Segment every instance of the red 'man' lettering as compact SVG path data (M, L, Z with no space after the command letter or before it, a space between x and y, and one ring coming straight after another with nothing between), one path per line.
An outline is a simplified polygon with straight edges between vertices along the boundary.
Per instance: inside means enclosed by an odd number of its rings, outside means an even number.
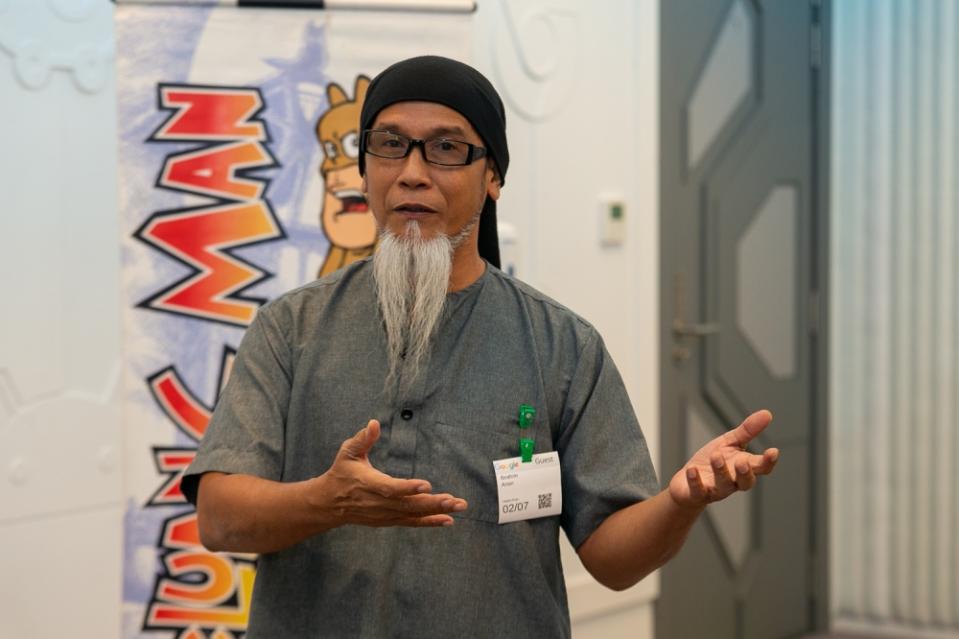
M160 176L160 185L166 187L229 200L254 200L261 197L265 189L264 180L243 178L236 175L238 170L259 168L273 166L273 159L262 145L255 140L204 148L168 157Z
M192 140L196 141L213 140L217 141L247 139L265 141L267 136L263 123L250 119L264 106L258 89L236 88L214 88L185 85L167 85L160 88L160 101L162 108L175 110L151 138L155 140Z
M264 201L257 201L156 214L137 233L139 238L194 268L196 272L140 304L152 308L245 327L250 324L261 300L239 297L239 292L258 281L265 275L264 271L230 254L228 249L280 237L284 235Z

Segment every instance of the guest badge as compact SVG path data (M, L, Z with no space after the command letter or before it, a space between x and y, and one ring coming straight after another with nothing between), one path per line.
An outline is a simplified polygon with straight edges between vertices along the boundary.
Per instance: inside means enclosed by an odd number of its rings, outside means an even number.
M493 465L497 483L499 518L500 524L561 514L562 502L560 464L558 453L554 452L535 454L529 462L522 462L521 456L493 461Z

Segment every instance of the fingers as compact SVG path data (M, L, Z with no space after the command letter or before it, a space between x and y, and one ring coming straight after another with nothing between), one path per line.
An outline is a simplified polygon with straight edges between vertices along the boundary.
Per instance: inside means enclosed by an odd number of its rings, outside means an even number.
M775 448L769 448L761 455L750 455L750 465L754 473L758 475L767 475L771 473L778 461L779 455L779 450Z
M772 420L773 417L770 411L764 409L755 412L747 417L739 426L732 430L727 432L724 437L727 444L745 449L748 444L757 436L762 433Z
M431 493L432 489L431 485L427 480L413 479L397 479L381 473L377 472L382 480L379 484L372 486L372 489L385 498L401 498L414 495Z
M683 504L698 504L702 505L722 500L736 492L751 490L757 483L759 475L770 474L778 461L779 453L778 449L770 448L761 455L755 455L739 451L727 458L718 450L709 455L708 467L701 462L688 465L683 471L688 495L685 491L677 475L670 484L670 490L677 502Z
M378 524L380 526L399 526L423 528L449 527L454 525L454 518L448 515L433 515L422 517L412 517L391 522Z
M775 466L779 456L779 449L772 448L767 450L761 455L745 454L737 455L733 462L735 470L735 484L738 490L748 491L756 485L757 475L767 475L771 473Z
M720 499L728 495L737 490L736 480L731 471L729 466L721 453L715 452L711 455L710 460L715 480L715 498Z
M448 493L431 494L429 482L417 479L405 480L396 479L375 471L380 476L375 483L367 482L365 488L369 502L379 508L405 514L423 515L464 511L468 503L464 499L456 497ZM410 491L411 486L416 487Z
M469 505L465 500L446 495L415 495L399 500L393 500L387 504L382 504L378 507L370 507L353 512L355 516L353 523L377 527L391 526L431 527L452 525L454 521L451 514L465 511Z
M695 466L691 466L686 468L686 478L689 489L690 499L693 503L704 503L708 501L707 496L707 492L699 472Z
M435 515L425 517L413 518L403 522L401 525L412 527L448 527L454 525L454 519L448 515Z
M420 479L400 479L389 476L369 466L350 469L351 475L339 474L335 478L340 481L340 506L367 525L396 525L392 523L375 523L380 519L390 522L399 518L419 517L465 511L468 506L467 501L447 493L433 494L430 482Z
M423 516L461 512L465 511L468 507L466 500L447 494L439 495L422 495L412 496L404 499L400 508L406 513L419 516Z
M380 436L380 423L371 419L366 426L344 442L332 467L318 479L318 503L330 504L334 526L353 524L379 527L396 525L422 527L449 526L454 522L450 514L465 511L468 507L466 500L447 494L432 494L431 482L421 479L403 479L392 477L371 466L368 454Z
M350 523L371 526L401 526L431 527L452 525L453 520L450 514L465 511L468 507L466 500L447 494L432 494L431 482L421 479L399 479L380 472L369 463L368 454L380 436L380 423L371 419L366 426L344 442L334 463L323 477L322 490L335 504L337 525Z
M341 447L341 452L354 459L366 456L380 436L380 423L376 420L370 420L366 426L349 439L345 441Z
M381 500L392 501L402 503L404 499L415 497L425 497L440 501L445 495L431 495L432 487L428 481L420 479L399 479L385 474L373 468L367 468L358 475L361 479L364 490ZM403 510L399 506L397 510ZM449 494L444 497L451 497Z
M738 489L744 491L750 490L756 484L756 477L748 460L741 457L735 461L734 465L736 471L735 484Z

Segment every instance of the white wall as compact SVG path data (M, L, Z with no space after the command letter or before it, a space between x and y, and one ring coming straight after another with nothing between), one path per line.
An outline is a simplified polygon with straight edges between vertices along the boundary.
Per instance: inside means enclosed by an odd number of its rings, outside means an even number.
M832 131L830 379L832 484L832 621L837 628L864 631L883 629L911 637L959 637L959 488L955 479L959 452L959 150L959 7L955 1L842 0L834 3L834 50Z
M0 318L0 582L0 637L74 636L78 627L88 636L116 637L119 625L121 521L120 423L113 397L117 385L119 332L114 86L112 64L112 6L104 2L8 0L0 4L0 188L5 200L0 219L0 289L3 298Z
M118 233L116 202L115 89L112 76L112 5L98 0L0 0L0 114L5 153L0 158L0 187L9 200L0 219L0 288L4 296L0 345L0 596L0 636L118 637L121 572L121 427L114 398L119 358ZM499 215L516 229L520 276L585 316L600 329L623 374L654 455L658 459L657 267L657 1L605 0L601 2L480 0L476 17L476 63L503 89L508 105L512 162ZM576 637L652 637L652 602L659 588L655 576L627 593L612 594L593 583L572 556L567 568ZM628 236L622 248L600 247L598 203L604 193L621 197L626 204Z
M504 95L512 161L500 206L500 220L516 227L521 259L519 276L586 317L599 328L624 377L654 457L658 461L658 186L658 5L655 1L609 0L588 3L529 0L508 2L496 0L478 3L475 61ZM567 580L576 637L651 637L652 611L650 604L658 592L658 577L651 577L624 594L607 592L587 575L570 548L565 545ZM600 243L600 202L607 195L620 195L626 202L628 237L623 247L605 248ZM610 610L618 611L616 619L607 615Z

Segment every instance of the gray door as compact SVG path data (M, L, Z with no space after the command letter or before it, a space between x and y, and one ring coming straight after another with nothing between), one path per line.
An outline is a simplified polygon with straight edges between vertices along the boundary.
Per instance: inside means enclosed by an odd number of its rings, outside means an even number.
M819 6L803 0L670 0L661 3L662 385L662 468L673 473L702 443L734 425L755 409L770 408L775 422L754 449L777 446L782 454L776 473L752 491L708 507L679 556L664 569L656 618L658 639L723 638L769 639L801 635L813 626L811 595L813 531L812 445L816 414L815 291L817 186L814 179Z

